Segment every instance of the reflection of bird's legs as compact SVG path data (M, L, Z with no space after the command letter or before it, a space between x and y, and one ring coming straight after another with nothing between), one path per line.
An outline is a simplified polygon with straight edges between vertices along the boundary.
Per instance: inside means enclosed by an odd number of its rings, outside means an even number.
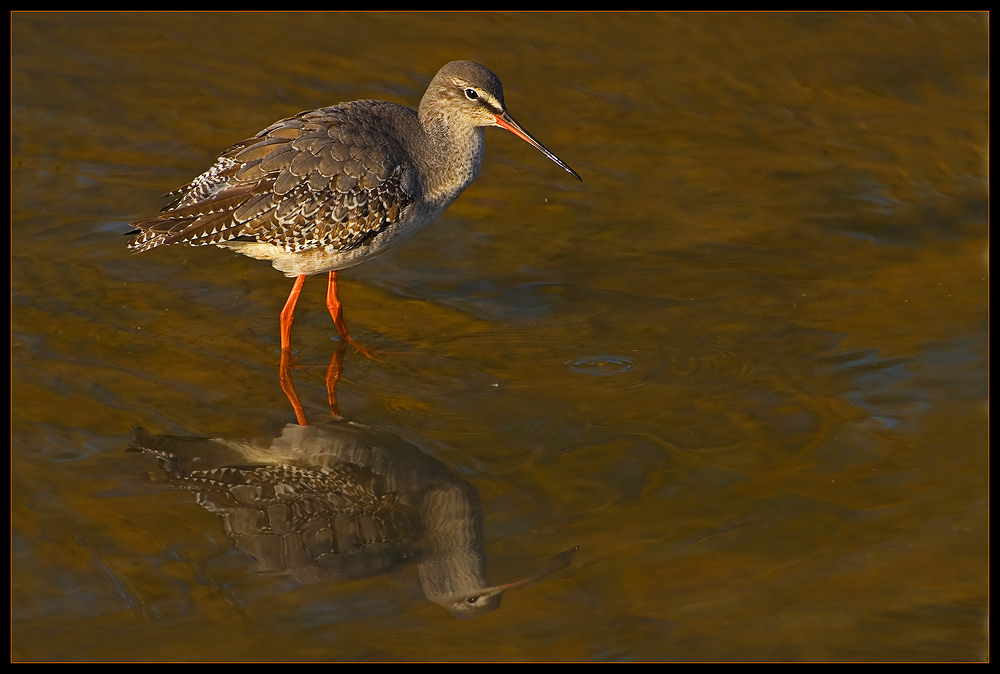
M344 354L346 347L346 342L340 340L336 351L329 365L326 377L326 384L328 392L328 398L332 415L335 417L339 417L336 388L342 372L342 366Z
M288 398L295 412L298 424L302 426L309 425L302 405L298 398L294 388L290 370L290 349L283 347L281 355L280 374L279 378L282 389ZM304 276L300 276L299 279L304 279ZM297 285L301 286L301 284L297 282Z

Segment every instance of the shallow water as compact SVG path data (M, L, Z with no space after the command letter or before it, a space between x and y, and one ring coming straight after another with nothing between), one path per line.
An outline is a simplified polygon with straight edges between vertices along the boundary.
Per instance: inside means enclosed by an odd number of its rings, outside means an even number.
M988 18L974 14L16 14L12 15L12 659L21 660L981 660L987 656ZM412 566L354 582L301 583L286 575L263 574L194 495L157 479L155 458L126 451L133 425L166 434L223 438L275 437L296 417L279 384L278 314L291 283L266 264L214 248L169 247L134 256L126 250L128 223L156 212L162 195L202 171L226 146L300 110L361 98L382 98L414 106L437 68L456 57L478 60L501 76L511 114L584 177L582 185L506 131L489 130L482 175L437 223L404 245L341 275L341 295L352 332L385 362L347 352L337 392L339 413L418 448L477 489L484 509L485 556L493 583L534 575L556 553L580 545L572 566L505 594L498 611L462 622L425 598ZM325 283L307 282L293 332L295 387L310 420L330 418L325 377L338 341L322 302Z

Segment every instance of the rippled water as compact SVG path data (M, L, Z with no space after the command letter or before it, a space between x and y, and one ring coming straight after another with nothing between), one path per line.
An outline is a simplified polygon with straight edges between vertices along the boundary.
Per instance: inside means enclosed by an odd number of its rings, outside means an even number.
M12 654L14 660L979 660L987 658L988 23L982 14L15 14L12 18ZM437 223L397 249L340 275L350 329L381 361L347 351L336 390L338 413L418 452L479 494L486 575L493 584L534 576L558 553L580 546L570 565L505 593L499 609L464 622L427 599L417 562L356 580L303 583L292 574L268 573L197 490L181 488L152 455L128 451L135 425L154 434L218 439L277 438L298 419L279 381L278 315L291 283L267 265L220 249L171 247L131 256L122 233L165 203L157 197L194 177L225 147L301 110L370 96L415 105L437 68L456 57L478 60L501 76L512 115L584 177L581 185L511 134L490 129L482 175ZM328 423L336 333L322 303L326 284L311 278L297 309L290 375L310 425Z

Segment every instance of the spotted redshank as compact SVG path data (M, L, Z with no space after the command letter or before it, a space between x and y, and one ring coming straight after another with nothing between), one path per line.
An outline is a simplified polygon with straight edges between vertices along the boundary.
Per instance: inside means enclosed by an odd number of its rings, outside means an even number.
M275 123L222 153L211 167L188 184L166 195L173 199L157 217L134 222L130 247L135 253L173 243L222 246L251 257L272 261L273 267L296 279L280 317L282 350L288 349L295 305L306 277L329 271L327 305L342 340L351 341L337 293L337 271L385 252L389 247L416 234L439 217L479 173L484 153L484 126L499 126L517 135L582 182L580 176L521 127L506 110L501 82L491 71L472 61L454 61L444 66L432 80L416 111L387 101L365 100L307 111Z
M142 428L134 428L129 450L156 455L166 480L180 489L196 492L198 503L220 517L236 548L256 559L260 573L287 573L304 583L319 580L354 580L391 572L410 564L416 565L426 597L462 619L474 618L499 608L504 591L530 585L570 565L577 547L551 558L534 576L496 586L487 581L483 510L477 489L437 460L382 429L337 417L314 425L287 424L278 436L240 439L152 435Z

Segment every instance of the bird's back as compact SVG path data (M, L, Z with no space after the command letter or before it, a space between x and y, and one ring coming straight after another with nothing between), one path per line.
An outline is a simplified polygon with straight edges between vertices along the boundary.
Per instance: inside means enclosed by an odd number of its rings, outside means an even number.
M348 257L362 254L357 250L406 220L408 206L420 200L421 186L404 135L418 133L420 126L414 110L383 101L359 101L301 113L280 121L223 152L209 170L167 196L174 198L157 217L132 223L137 235L129 247L138 252L174 242L196 245L256 242L286 254L323 250L335 256L340 250Z

